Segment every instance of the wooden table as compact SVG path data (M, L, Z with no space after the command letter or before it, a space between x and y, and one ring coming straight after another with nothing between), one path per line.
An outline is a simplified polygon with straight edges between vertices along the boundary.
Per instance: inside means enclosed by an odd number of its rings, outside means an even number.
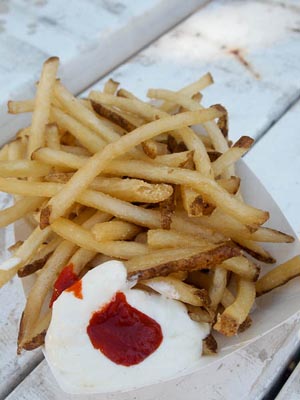
M205 91L204 103L208 105L220 102L228 108L230 116L230 136L234 140L244 133L256 138L256 143L244 159L259 177L283 210L298 234L300 230L299 200L300 196L300 136L298 130L300 119L300 72L299 65L300 43L300 5L298 0L279 1L275 0L219 1L210 2L191 0L113 1L90 1L70 0L66 2L37 0L26 3L21 0L11 0L0 4L0 97L3 102L10 98L28 98L33 92L33 83L37 78L41 63L49 55L59 55L62 60L61 74L68 87L78 94L90 86L101 87L105 75L112 76L143 98L148 87L161 87L175 89L192 81L208 71L213 74L216 84ZM299 344L300 314L254 343L230 356L220 365L213 365L206 370L201 391L195 391L195 399L261 399L267 394L291 359ZM77 397L63 394L54 382L40 350L16 356L15 348L18 320L24 304L24 298L20 282L16 279L0 290L0 399L7 397L9 400L72 399ZM278 399L299 399L299 387L296 371L279 394ZM24 122L21 117L17 123L1 111L3 142L7 134ZM0 243L13 243L12 229L1 230ZM0 197L2 208L8 204L9 197ZM150 393L143 400L154 399L156 395Z

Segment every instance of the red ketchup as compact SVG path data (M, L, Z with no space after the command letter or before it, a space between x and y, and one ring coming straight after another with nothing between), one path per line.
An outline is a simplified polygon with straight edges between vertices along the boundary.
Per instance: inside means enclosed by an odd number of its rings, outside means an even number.
M68 291L73 292L76 297L82 299L82 293L81 280L79 280L77 275L73 271L73 264L69 264L63 269L57 278L55 282L52 296L49 305L50 309L54 302L60 295L64 290L68 289Z
M155 351L161 344L163 337L160 325L153 319L136 309L127 303L124 293L118 292L113 300L98 311L94 312L87 327L87 332L94 348L99 350L108 358L115 363L124 366L131 366L141 362Z

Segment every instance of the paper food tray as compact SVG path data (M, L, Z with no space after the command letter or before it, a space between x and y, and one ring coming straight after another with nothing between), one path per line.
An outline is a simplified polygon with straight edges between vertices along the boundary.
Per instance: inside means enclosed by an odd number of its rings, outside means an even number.
M167 381L155 383L149 386L138 388L132 388L132 391L124 393L99 394L84 396L77 395L75 399L93 399L102 400L106 399L123 400L129 400L129 398L148 399L151 392L151 399L182 399L183 392L186 400L194 398L195 393L189 395L188 388L192 388L201 381L201 375L206 367L214 363L221 363L227 356L251 343L285 322L300 310L300 292L299 288L300 278L296 278L287 284L257 299L255 307L251 315L253 322L252 326L244 332L232 338L227 338L220 335L216 335L219 347L218 355L202 357L196 365ZM296 237L296 234L275 202L259 180L242 160L237 163L237 173L241 178L241 185L243 197L247 203L270 212L270 220L266 224ZM299 240L291 244L263 244L277 260L277 265L300 253L300 247ZM16 224L15 229L16 241L28 236L28 226L25 222ZM25 294L29 290L33 279L24 279L23 283ZM274 267L262 263L262 275Z

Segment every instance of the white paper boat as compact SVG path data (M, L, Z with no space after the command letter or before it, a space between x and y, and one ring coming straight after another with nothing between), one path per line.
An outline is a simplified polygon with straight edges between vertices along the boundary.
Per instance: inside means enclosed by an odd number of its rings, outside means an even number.
M183 392L186 400L195 399L195 392L189 388L199 387L204 369L213 363L221 363L229 355L253 342L285 322L300 310L300 278L296 278L287 284L257 299L255 309L252 314L253 323L251 327L244 332L232 338L228 338L218 335L219 353L214 356L202 357L196 365L167 381L154 383L141 389L132 387L132 391L124 393L118 392L108 394L99 394L84 396L75 396L79 399L91 399L103 400L112 399L116 400L143 399L150 399L164 400L172 398L173 400L182 399ZM277 205L262 184L245 163L242 159L237 165L237 173L242 179L241 185L243 196L246 202L259 208L270 211L270 217L267 225L297 237L292 228ZM277 265L300 253L300 242L296 240L291 244L267 244L263 246L277 259ZM24 237L24 224L17 224L16 229L16 240ZM33 282L25 279L23 284L26 293ZM262 274L275 267L263 264L262 269Z

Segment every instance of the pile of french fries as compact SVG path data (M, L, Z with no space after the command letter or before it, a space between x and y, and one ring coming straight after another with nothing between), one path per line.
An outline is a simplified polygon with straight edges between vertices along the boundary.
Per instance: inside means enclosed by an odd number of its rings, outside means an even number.
M211 334L204 342L204 354L216 353L217 345L213 335L214 330L226 336L234 335L251 325L250 311L256 298L300 274L300 256L295 257L260 278L260 263L275 263L274 258L261 246L260 242L288 243L295 239L284 233L262 226L269 217L268 213L245 203L239 190L241 180L235 173L235 163L249 150L253 140L245 135L233 145L228 139L228 114L220 104L205 108L201 105L202 90L213 83L210 73L178 92L152 88L147 92L151 102L142 101L110 78L102 91L92 91L87 98L75 98L57 78L58 58L52 57L44 63L34 100L8 101L8 112L14 114L33 112L31 125L19 131L14 140L4 146L0 152L0 190L14 195L15 205L0 211L0 226L4 227L22 218L32 225L32 232L25 241L16 243L11 249L12 256L0 266L0 286L5 285L16 273L21 278L34 274L35 282L31 288L21 320L18 341L18 351L30 350L42 345L51 317L51 310L48 306L56 279L66 265L72 264L75 272L80 277L95 266L109 259L123 260L128 272L128 279L137 279L137 288L156 292L184 303L192 320L211 324Z

